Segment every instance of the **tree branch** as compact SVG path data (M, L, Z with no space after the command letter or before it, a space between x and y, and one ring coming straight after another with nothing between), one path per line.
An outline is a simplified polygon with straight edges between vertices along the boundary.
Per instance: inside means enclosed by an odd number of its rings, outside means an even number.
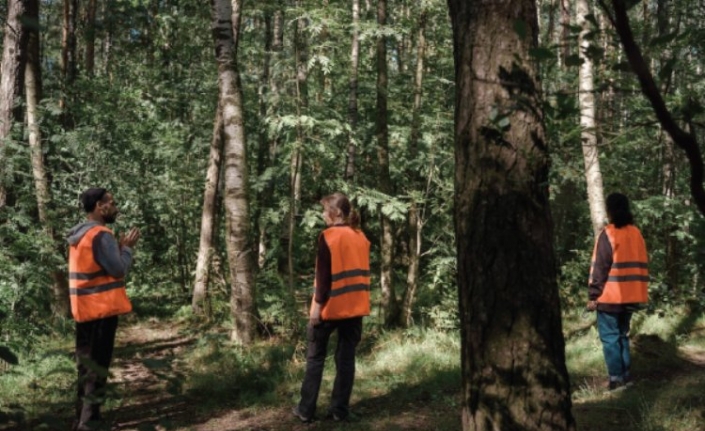
M615 15L611 16L603 1L599 1L602 7L610 18L618 34L631 68L637 76L643 93L650 102L658 120L663 128L671 137L675 144L684 150L689 161L691 177L690 182L691 194L701 214L705 215L705 190L703 186L703 160L694 134L685 131L679 127L668 109L638 46L635 42L630 25L624 0L611 0Z

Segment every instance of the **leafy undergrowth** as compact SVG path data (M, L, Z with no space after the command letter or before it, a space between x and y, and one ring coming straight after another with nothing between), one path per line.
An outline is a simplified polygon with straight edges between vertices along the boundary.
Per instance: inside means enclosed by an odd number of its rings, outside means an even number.
M127 322L120 328L105 416L110 430L218 430L376 430L460 430L460 399L459 342L457 334L415 329L404 331L380 332L368 327L360 349L352 408L360 421L340 424L321 418L312 424L299 423L290 412L296 402L305 363L303 340L270 339L246 350L229 342L227 331L209 330L199 334L185 326L155 319L141 322ZM634 317L633 353L635 386L613 393L606 392L601 347L590 315L568 317L565 326L568 337L566 352L573 390L573 411L579 431L705 431L705 321L695 313L679 313L663 316L642 314ZM10 370L0 370L0 409L15 415L0 417L0 430L68 430L72 421L75 372L71 360L71 339L66 339ZM328 359L318 407L324 413L334 374L333 357Z

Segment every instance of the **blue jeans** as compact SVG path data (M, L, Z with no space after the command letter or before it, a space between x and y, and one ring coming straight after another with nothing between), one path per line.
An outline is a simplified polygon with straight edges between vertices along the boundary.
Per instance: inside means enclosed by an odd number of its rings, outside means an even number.
M630 354L630 348L628 335L630 328L631 312L613 313L597 311L597 323L599 335L603 346L603 351L608 373L611 381L623 381L629 377L631 361Z

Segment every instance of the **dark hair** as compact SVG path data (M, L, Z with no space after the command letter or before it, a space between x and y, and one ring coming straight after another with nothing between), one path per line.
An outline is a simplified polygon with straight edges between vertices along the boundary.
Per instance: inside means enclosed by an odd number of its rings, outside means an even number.
M634 223L634 219L630 209L629 201L627 197L620 193L611 193L606 200L606 209L610 222L614 224L618 228Z
M108 191L104 188L89 188L80 195L80 201L84 210L88 213L93 212L96 206L97 202L102 201Z
M355 229L358 229L360 224L360 218L358 213L354 210L348 198L342 193L337 192L324 197L320 201L321 205L326 209L335 209L339 210L345 223Z

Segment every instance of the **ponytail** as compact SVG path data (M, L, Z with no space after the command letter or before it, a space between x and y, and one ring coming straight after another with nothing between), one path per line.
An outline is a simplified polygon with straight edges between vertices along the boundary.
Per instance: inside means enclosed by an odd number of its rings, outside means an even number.
M342 193L337 192L324 197L319 201L323 207L327 209L329 208L338 210L344 222L354 229L360 229L360 217L358 212L352 208L352 206L348 198Z

